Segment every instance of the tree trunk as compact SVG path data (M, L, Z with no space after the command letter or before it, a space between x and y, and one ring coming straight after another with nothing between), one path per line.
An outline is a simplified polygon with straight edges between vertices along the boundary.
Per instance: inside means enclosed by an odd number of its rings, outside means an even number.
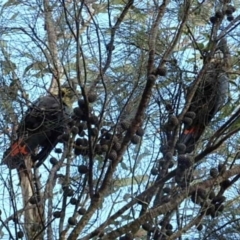
M39 181L39 179L35 179L32 170L32 161L30 156L29 156L25 158L25 163L26 169L19 169L18 171L19 175L22 194L23 200L23 205L25 209L24 213L24 227L26 234L27 239L43 239L43 237L41 233L44 228L44 207L42 204L43 202L40 194L36 188L37 181Z

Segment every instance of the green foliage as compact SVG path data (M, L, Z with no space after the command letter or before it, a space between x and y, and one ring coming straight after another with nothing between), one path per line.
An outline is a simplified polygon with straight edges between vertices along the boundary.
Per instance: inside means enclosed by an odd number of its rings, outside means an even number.
M16 71L16 65L15 63L8 60L6 61L0 61L0 68L2 69L2 73L5 75L7 75L14 71L15 69Z
M239 58L237 28L230 28L225 17L215 24L210 24L209 19L217 10L226 8L226 4L218 1L203 2L195 1L174 2L140 1L129 1L115 0L90 3L90 1L20 1L8 0L1 7L0 20L4 28L1 33L0 52L0 70L1 74L0 87L1 133L0 143L3 153L15 139L20 139L16 130L20 119L25 115L25 110L30 106L35 107L33 101L40 96L58 91L60 83L72 81L77 84L73 89L79 99L73 105L79 110L71 115L72 120L62 134L67 134L67 139L59 142L61 151L53 152L40 168L35 168L30 158L25 160L27 171L7 169L7 165L2 165L1 177L4 194L0 200L0 208L5 209L1 215L4 224L0 230L5 235L15 234L15 230L23 229L27 239L51 237L52 231L58 239L97 239L103 231L102 239L116 239L130 232L137 238L139 232L143 231L141 226L146 223L154 227L151 231L142 233L141 238L157 239L157 237L170 235L171 239L195 237L201 239L205 236L213 239L216 233L228 237L236 232L229 223L239 217L236 208L238 201L237 181L223 191L221 182L234 179L239 173L236 157L239 146L239 132L232 132L240 128L239 118L231 119L239 105ZM216 39L224 35L227 40L232 58L232 67L226 70L230 81L228 100L207 125L196 145L195 151L181 153L177 146L186 127L184 117L189 110L187 105L189 97L203 92L203 84L205 63L202 58L208 56L214 48ZM213 201L207 196L210 189L228 198L223 204L225 208L222 213L216 211ZM226 165L226 173L217 172L215 180L209 174L209 168L217 168L219 163ZM29 207L28 202L33 195L41 198L38 205ZM144 129L144 135L133 140L139 127ZM201 233L194 225L198 219L204 226ZM95 101L88 101L90 93L97 93ZM82 165L86 167L83 175L79 173L77 168ZM9 221L18 215L21 224ZM57 220L51 216L55 212L61 212ZM87 211L81 215L77 214L80 207ZM68 218L73 219L71 229L68 224ZM35 223L39 224L34 231L30 229ZM174 232L169 231L170 222L174 227ZM50 163L50 157L56 159L55 164ZM10 207L6 208L5 200L9 200ZM76 199L76 205L71 204L71 199ZM211 216L209 208L215 211ZM176 120L171 126L171 118ZM27 214L33 210L32 216ZM236 27L239 21L236 17ZM44 216L39 216L42 210ZM191 90L196 86L196 91Z
M11 6L15 6L20 4L20 1L16 0L7 0L7 2L3 4L2 9L7 8Z

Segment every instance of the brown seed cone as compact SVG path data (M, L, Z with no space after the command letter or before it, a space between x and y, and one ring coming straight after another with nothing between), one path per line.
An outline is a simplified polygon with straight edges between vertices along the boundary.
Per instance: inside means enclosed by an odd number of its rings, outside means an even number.
M97 137L98 135L98 129L96 128L91 128L90 131L91 136L93 137Z
M215 168L211 168L210 171L210 176L214 178L218 176L218 170Z
M134 135L131 139L131 143L134 144L138 144L140 141L140 137L136 135Z
M50 158L50 162L54 167L58 162L58 160L56 158L52 157Z
M108 156L108 157L111 161L115 161L117 158L117 152L116 151L112 149L109 153Z
M213 16L211 17L210 18L210 22L213 24L215 24L217 21L218 20L217 17Z
M179 165L184 166L186 168L190 168L188 167L192 166L194 160L193 159L193 158L185 154L181 154L179 155L177 160L178 160Z
M160 76L166 76L167 72L167 71L165 67L160 67L156 69L156 74Z
M144 230L149 232L152 231L152 225L149 223L144 223L142 226L142 227Z
M62 211L56 211L54 212L53 213L53 217L56 218L60 218L62 215Z
M170 115L168 121L171 125L176 126L180 123L179 122L178 118L174 115Z
M183 123L189 126L191 125L193 121L192 118L188 117L184 117L182 121Z
M75 194L74 193L73 189L72 189L68 187L64 187L64 194L69 197L71 197Z
M76 205L78 202L79 201L75 198L71 198L70 201L71 206L72 205Z
M152 168L151 171L151 175L156 176L159 172L157 168Z
M177 149L179 153L185 153L186 149L186 145L183 143L179 143L176 145L176 149Z
M147 81L152 84L154 84L156 80L156 79L155 75L152 74L148 76Z
M19 238L23 238L24 234L23 231L18 231L17 234L18 239Z
M196 113L192 111L188 111L190 112L186 112L185 117L187 117L193 119L196 117Z
M101 148L102 152L107 152L109 147L107 144L103 144L105 145L101 145Z
M77 156L81 155L83 151L81 149L75 148L74 150L74 154Z
M68 220L68 224L71 225L76 225L77 224L77 220L73 217L70 217Z
M202 231L203 227L202 223L201 225L200 223L197 227L198 232L199 231Z
M136 135L140 136L141 138L144 134L144 129L142 128L138 128L137 132L136 130Z
M168 161L172 160L173 156L172 152L167 152L164 156L164 158Z
M71 129L71 133L75 135L78 134L79 130L77 126L73 126Z
M173 228L172 224L168 223L167 223L165 227L167 230L172 230Z
M119 151L121 147L121 143L119 142L115 142L113 148L115 151Z
M60 154L62 153L62 149L60 148L55 148L54 152L55 150L55 153Z
M166 111L171 112L175 111L174 110L173 107L171 103L166 103L165 107L166 109Z
M227 18L228 21L230 22L234 20L234 16L232 15L228 15Z
M224 15L221 11L217 11L215 14L215 17L220 19L224 17Z
M29 203L33 205L34 204L36 204L40 201L39 196L33 195L35 196L31 196L29 200Z
M95 125L99 124L98 123L98 117L94 115L93 115L89 117L89 123Z
M78 168L78 172L81 174L85 174L89 172L89 170L87 166L85 165L79 165Z
M167 187L166 187L164 188L163 189L163 193L169 194L171 192L171 188Z
M97 99L97 93L96 92L92 92L88 94L87 99L88 97L88 102L91 103L95 102Z
M226 9L225 14L228 15L232 15L232 13L233 13L231 9Z
M80 119L81 119L84 114L82 110L80 109L82 108L77 107L76 106L73 110L74 115Z
M66 133L60 136L60 140L64 141L62 142L67 142L69 140L70 136L70 134L68 133Z
M135 238L131 237L132 235L125 234L125 235L120 237L119 240L132 240ZM99 235L99 237L100 237L100 236Z
M78 211L79 216L80 215L83 215L87 213L85 212L87 212L85 208L80 208Z

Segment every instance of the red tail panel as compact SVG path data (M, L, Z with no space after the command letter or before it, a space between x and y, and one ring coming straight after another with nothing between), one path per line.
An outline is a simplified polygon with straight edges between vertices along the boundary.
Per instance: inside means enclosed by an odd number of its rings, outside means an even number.
M190 128L192 129L186 129L184 130L184 134L187 134L185 135L190 134L197 132L196 131L196 129L194 128Z
M11 157L15 157L19 154L24 155L28 155L30 152L28 148L24 143L22 140L19 140L17 141L11 145L10 150L10 155Z

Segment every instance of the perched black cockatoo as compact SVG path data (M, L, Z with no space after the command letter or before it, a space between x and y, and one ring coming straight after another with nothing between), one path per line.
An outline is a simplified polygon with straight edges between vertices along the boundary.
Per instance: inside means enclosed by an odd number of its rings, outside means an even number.
M37 167L41 165L59 141L59 136L63 134L70 120L72 105L76 98L75 90L67 84L66 84L61 87L60 94L50 94L39 98L27 111L24 117L21 121L17 130L17 138L5 152L3 158L3 163L7 165L11 169L21 167L24 163L24 157L31 155L33 161L38 161L36 165Z
M192 119L192 123L188 124L185 124L184 128L183 133L180 138L180 142L184 143L186 146L186 153L190 153L195 149L195 145L203 133L206 126L208 126L210 122L226 101L228 93L228 88L229 80L227 75L226 70L229 64L229 59L230 55L226 40L222 39L217 46L216 51L213 58L209 64L209 66L200 83L199 84L194 96L193 97L188 110L190 112L194 112L196 117Z

